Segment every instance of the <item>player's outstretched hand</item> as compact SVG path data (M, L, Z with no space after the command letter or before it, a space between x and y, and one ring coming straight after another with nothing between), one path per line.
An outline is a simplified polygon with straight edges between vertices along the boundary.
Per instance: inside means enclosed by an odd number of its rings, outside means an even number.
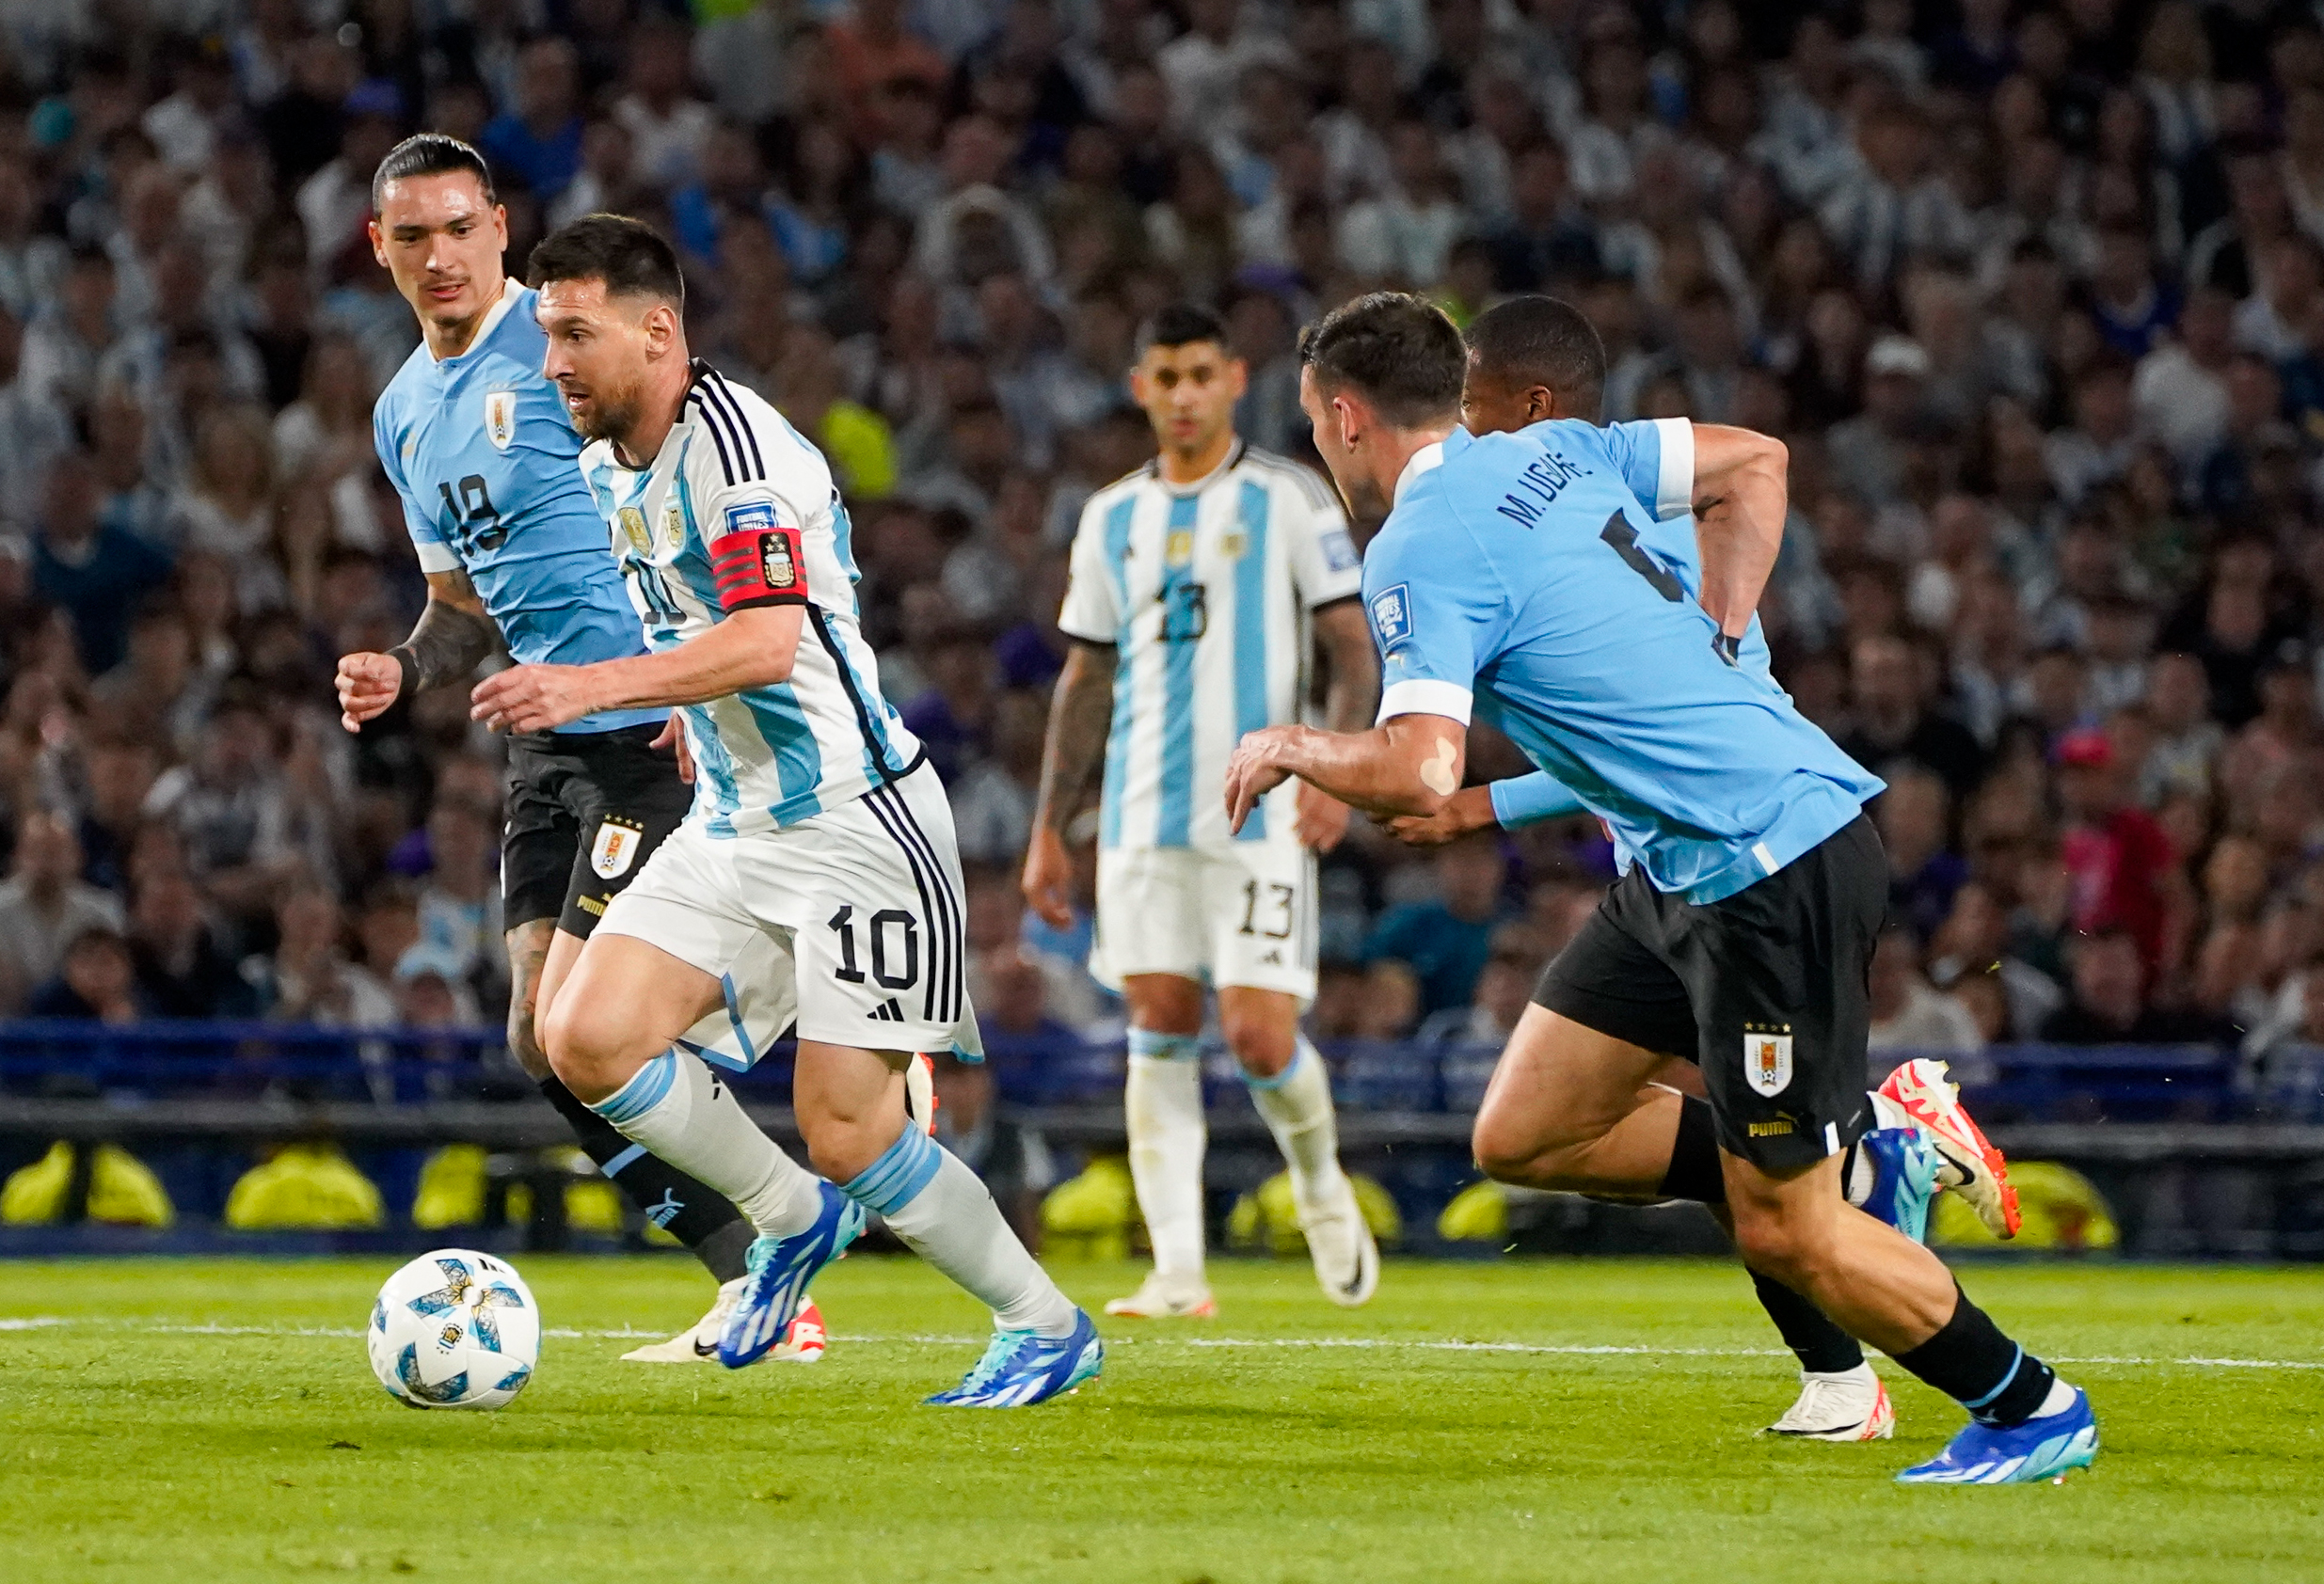
M1074 924L1072 861L1061 835L1045 822L1037 821L1029 838L1026 863L1021 881L1023 893L1034 912L1054 929L1070 930Z
M1291 772L1275 760L1305 728L1290 725L1266 728L1244 735L1229 761L1223 785L1231 832L1239 832L1261 798L1289 778Z
M364 722L383 713L397 700L403 686L403 662L394 656L374 652L356 652L341 657L335 679L342 710L341 724L349 733L358 732Z
M1329 853L1345 839L1352 813L1348 806L1310 784L1302 783L1296 792L1295 835L1302 845L1318 853Z
M517 664L484 680L471 692L471 718L497 732L526 733L547 731L581 719L597 707L587 695L581 666Z
M1498 823L1493 811L1489 787L1472 785L1455 794L1435 816L1408 816L1390 820L1389 831L1401 842L1420 848L1444 846L1474 831L1494 828Z
M661 731L649 746L656 751L669 749L674 752L681 782L691 784L695 781L695 768L686 734L677 712L673 710Z

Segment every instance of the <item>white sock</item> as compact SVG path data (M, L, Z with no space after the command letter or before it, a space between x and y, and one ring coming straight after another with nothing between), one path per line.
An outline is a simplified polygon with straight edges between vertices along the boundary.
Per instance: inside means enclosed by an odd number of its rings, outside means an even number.
M1176 1284L1200 1288L1203 1280L1205 1227L1202 1179L1206 1129L1201 1088L1199 1037L1131 1030L1125 1103L1130 1164L1138 1205L1146 1224L1158 1276Z
M2052 1386L2032 1418L2047 1418L2063 1412L2074 1403L2076 1389L2060 1378L2054 1376Z
M620 1090L589 1107L656 1156L691 1174L732 1201L761 1236L780 1237L812 1227L820 1208L816 1178L788 1156L744 1112L731 1091L699 1059L671 1050L650 1060Z
M858 1203L883 1216L890 1229L912 1249L993 1309L997 1327L1007 1330L1032 1330L1050 1338L1071 1335L1077 1311L1010 1228L987 1188L969 1167L908 1121L896 1143L879 1160L839 1189Z
M1303 1036L1297 1038L1292 1061L1281 1072L1267 1080L1244 1075L1254 1103L1275 1139L1290 1169L1294 1196L1304 1223L1311 1208L1320 1209L1338 1199L1344 1178L1336 1154L1336 1121L1325 1060Z

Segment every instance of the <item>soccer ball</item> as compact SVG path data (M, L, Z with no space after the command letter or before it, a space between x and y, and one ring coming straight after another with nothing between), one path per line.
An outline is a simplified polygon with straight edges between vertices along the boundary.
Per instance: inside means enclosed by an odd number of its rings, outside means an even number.
M529 1381L537 1361L542 1338L537 1305L515 1268L489 1254L445 1248L412 1260L389 1277L375 1300L366 1336L371 1366L383 1387L410 1407L498 1408L512 1401Z

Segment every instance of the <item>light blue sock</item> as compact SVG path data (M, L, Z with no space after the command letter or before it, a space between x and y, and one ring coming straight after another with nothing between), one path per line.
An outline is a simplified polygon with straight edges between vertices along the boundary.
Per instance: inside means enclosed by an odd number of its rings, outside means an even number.
M817 1180L784 1152L746 1114L727 1085L718 1083L699 1059L669 1050L646 1061L628 1083L589 1108L664 1162L689 1173L733 1202L761 1236L787 1236L812 1227L820 1208Z
M1330 1093L1328 1066L1303 1034L1297 1038L1293 1058L1280 1073L1263 1079L1245 1074L1253 1102L1275 1139L1290 1169L1295 1197L1304 1211L1336 1194L1342 1174L1336 1154L1336 1119Z
M1059 1337L1073 1333L1076 1311L1005 1222L986 1185L962 1162L908 1121L899 1138L870 1166L838 1189L852 1200L879 1214L907 1245L994 1310L997 1327Z

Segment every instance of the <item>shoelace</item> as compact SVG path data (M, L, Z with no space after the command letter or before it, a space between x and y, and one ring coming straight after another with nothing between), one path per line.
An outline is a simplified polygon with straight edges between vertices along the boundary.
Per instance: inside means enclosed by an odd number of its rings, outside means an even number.
M1034 1338L1036 1334L1028 1330L996 1332L984 1354L958 1390L963 1393L979 1391L989 1386L1013 1356L1024 1342Z

